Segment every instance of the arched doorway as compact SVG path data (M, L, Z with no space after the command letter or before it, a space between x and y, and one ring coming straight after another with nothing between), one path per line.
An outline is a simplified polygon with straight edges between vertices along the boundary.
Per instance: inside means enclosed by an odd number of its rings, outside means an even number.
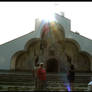
M47 64L46 71L49 73L57 73L58 71L58 61L54 58L50 58L52 59L47 60Z

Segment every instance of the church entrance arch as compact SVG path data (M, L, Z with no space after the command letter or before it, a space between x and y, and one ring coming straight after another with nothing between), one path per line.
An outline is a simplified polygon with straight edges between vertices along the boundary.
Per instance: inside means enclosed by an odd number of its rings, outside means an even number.
M49 73L57 73L58 71L58 61L54 58L50 58L52 59L48 59L47 62L46 71Z

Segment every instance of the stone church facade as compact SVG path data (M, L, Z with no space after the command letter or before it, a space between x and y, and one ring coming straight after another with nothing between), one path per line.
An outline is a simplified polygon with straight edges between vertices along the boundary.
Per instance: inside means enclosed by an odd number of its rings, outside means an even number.
M9 62L9 66L11 66L6 69L10 70L27 71L31 71L36 63L38 63L43 62L47 72L53 72L51 73L57 72L57 73L62 71L66 69L68 66L68 60L67 56L71 58L71 62L74 64L75 68L76 71L91 72L92 70L92 40L89 39L84 37L77 33L72 32L71 29L71 24L70 20L66 18L63 16L57 14L55 15L56 21L52 21L48 23L41 21L38 18L36 21L35 27L35 31L34 31L30 34L28 34L20 38L14 40L7 44L16 49L7 52L11 53L12 54L8 54L10 59L7 59L11 61L6 61L4 62ZM21 49L16 48L17 46L21 47ZM38 58L38 61L35 60ZM5 47L9 48L8 46ZM5 46L5 44L2 45ZM13 43L15 42L16 44ZM9 44L11 43L12 45ZM19 45L18 44L19 41ZM1 47L2 49L2 46Z
M65 37L65 30L63 26L58 22L53 21L53 22L48 23L50 24L43 23L42 27L40 33L40 37L38 38L35 37L35 38L28 40L28 41L25 45L23 50L21 51L16 52L12 57L11 64L11 69L18 70L31 70L35 64L37 62L35 62L37 55L39 58L38 62L43 62L45 67L48 73L49 72L60 72L61 68L64 67L68 67L67 54L71 59L73 64L74 64L76 71L91 71L90 66L91 68L91 55L85 51L81 51L79 43L75 40L74 39ZM47 31L48 29L48 33L43 33L45 34L41 39L42 33L42 32L49 24L49 28L45 30ZM42 43L43 48L41 50L40 46ZM41 22L40 25L38 28L40 28L41 26ZM38 30L40 29L36 29Z

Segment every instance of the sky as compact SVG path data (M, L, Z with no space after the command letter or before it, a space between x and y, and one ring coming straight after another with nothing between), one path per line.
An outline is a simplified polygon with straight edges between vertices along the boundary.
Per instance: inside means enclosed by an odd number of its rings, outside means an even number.
M42 18L40 17L45 16L51 13L51 11L61 13L59 12L64 12L64 16L69 19L71 20L71 31L81 33L79 34L87 38L92 40L92 2L0 2L0 45L1 45L9 41L13 40L30 32L35 30L35 19L38 18Z

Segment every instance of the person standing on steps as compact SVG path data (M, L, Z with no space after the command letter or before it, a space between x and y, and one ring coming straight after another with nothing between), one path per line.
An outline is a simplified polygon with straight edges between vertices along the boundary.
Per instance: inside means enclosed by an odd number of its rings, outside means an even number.
M71 57L68 62L69 62L70 65L69 68L70 66L69 70L67 78L68 77L69 84L70 82L71 91L74 91L74 85L73 87L74 83L73 85L75 78L75 70L74 66L71 62Z
M42 63L40 63L40 66L37 71L37 75L39 82L38 81L39 85L39 89L42 90L46 89L47 86L46 81L46 71L43 66L45 65Z
M34 76L35 86L36 90L39 86L38 82L37 71L39 67L39 64L37 64L34 68Z
M39 57L37 55L35 62L34 69L33 70L33 74L35 85L36 90L38 87L38 80L37 75L37 71L39 67L39 62L38 64Z

